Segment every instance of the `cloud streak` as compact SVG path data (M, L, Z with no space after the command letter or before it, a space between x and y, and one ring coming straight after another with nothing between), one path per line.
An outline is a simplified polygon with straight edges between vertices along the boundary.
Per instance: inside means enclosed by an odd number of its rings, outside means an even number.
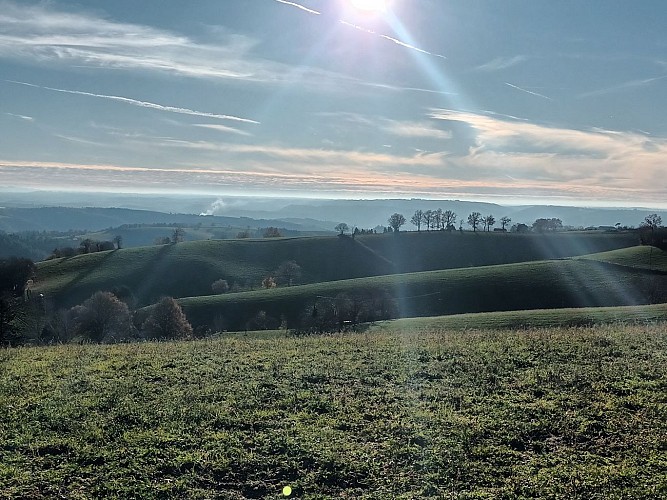
M522 92L538 97L548 100L553 101L553 99L552 98L542 94L528 90L524 88L517 86L507 82L503 82L505 83L505 85Z
M524 62L528 59L527 56L521 55L517 55L509 58L503 57L498 57L490 61L475 68L479 71L490 72L499 71L513 67Z
M19 81L5 80L6 82L49 91L109 100L144 108L173 113L224 120L228 120L253 124L258 124L261 122L245 118L229 115L198 111L186 108L169 106L118 96L108 95L72 90L49 87Z
M303 5L293 2L285 0L273 0L279 3L287 5L298 8L299 9L314 15L320 15L321 13L315 10L309 8Z
M18 118L25 121L34 121L34 118L29 116L11 113L9 112L5 112L2 114L16 118Z
M630 81L617 85L584 93L580 94L578 98L584 98L607 94L613 93L629 89L645 87L659 81L667 79L667 75L661 75L661 76L643 79L639 79Z

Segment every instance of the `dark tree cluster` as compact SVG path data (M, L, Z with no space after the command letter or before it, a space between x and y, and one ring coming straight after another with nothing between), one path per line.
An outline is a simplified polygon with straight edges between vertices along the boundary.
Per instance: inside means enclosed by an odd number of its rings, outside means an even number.
M452 231L456 229L457 214L450 210L444 210L440 209L434 210L416 210L410 220L413 225L417 227L418 232L421 231L422 227L428 231L443 230Z
M549 232L554 232L562 229L563 225L561 219L555 218L550 218L548 219L544 218L540 218L535 221L532 226L533 231L540 233Z
M26 312L26 305L29 299L29 283L35 271L35 266L32 260L23 258L0 259L0 345L16 343L20 335L20 321Z
M147 313L132 312L127 302L128 294L121 293L120 297L115 293L98 291L82 303L67 310L61 310L54 312L47 312L39 341L46 343L86 342L111 343L141 340L170 340L192 338L193 330L177 301L170 297L164 297L149 309Z
M318 297L313 304L306 307L301 316L298 327L294 331L298 334L316 334L336 332L340 332L356 328L358 324L390 319L398 317L398 306L396 301L387 291L378 289L356 294L341 293L334 297Z
M65 258L83 254L95 253L105 251L120 249L122 244L122 236L117 236L111 241L100 241L87 238L81 241L78 248L72 247L65 247L55 248L47 259L48 260L58 258Z

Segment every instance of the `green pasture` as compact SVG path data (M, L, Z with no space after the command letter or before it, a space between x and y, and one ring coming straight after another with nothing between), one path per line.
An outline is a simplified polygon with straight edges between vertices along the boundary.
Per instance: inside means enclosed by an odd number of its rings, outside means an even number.
M223 279L242 288L259 288L263 278L271 274L284 261L295 260L303 270L301 282L307 284L405 272L459 268L566 257L634 245L635 236L626 234L521 235L509 234L486 234L433 232L359 236L355 239L348 237L308 237L255 240L215 240L188 242L172 245L132 248L40 262L34 291L44 294L59 307L69 307L80 303L96 291L127 287L134 295L137 306L152 304L164 295L178 297L210 295L212 281Z
M204 341L115 345L76 345L0 350L0 498L281 498L283 487L291 486L291 498L409 499L414 498L585 498L589 499L660 498L667 496L667 335L664 325L482 331L442 328L437 322L408 328L380 325L364 333L256 339L230 335Z
M667 296L667 276L649 276L624 267L606 267L594 260L563 260L547 261L381 276L241 293L202 297L184 298L179 301L193 325L211 324L214 318L223 318L229 330L243 330L246 322L261 310L276 318L284 317L291 328L321 299L334 299L342 293L350 297L366 297L378 291L384 291L395 300L400 317L431 316L481 312L637 305L664 301Z

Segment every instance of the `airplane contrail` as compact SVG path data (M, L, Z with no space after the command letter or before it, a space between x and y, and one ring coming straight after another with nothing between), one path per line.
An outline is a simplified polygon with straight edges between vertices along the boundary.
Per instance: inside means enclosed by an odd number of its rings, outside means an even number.
M380 37L384 38L393 42L399 45L428 55L444 59L447 59L447 57L443 55L431 52L409 44L397 39L383 34L379 34Z
M285 0L275 0L276 2L292 6L312 14L318 15L322 14L321 13L315 10L306 7L300 4L293 2Z
M358 30L383 38L406 48L417 51L424 54L444 59L447 59L446 56L428 51L415 46L393 37L376 32L370 29L365 28L343 20L339 20L340 23ZM306 7L298 3L285 0L273 0L276 2L291 6L315 15L321 15L321 12Z
M506 83L504 84L510 87L520 91L526 93L542 98L552 101L554 100L552 98L545 95L528 90L524 88L522 88L507 82L503 82Z
M116 101L140 107L181 114L211 118L223 120L228 120L246 123L258 124L261 122L245 118L229 115L216 114L207 112L203 112L190 109L163 105L150 102L137 100L126 97L91 93L87 92L47 87L19 81L5 80L6 82L36 88L57 92L98 98Z
M402 41L396 38L390 36L375 32L375 31L343 20L339 20L340 23L351 28L386 39L403 47L423 53L431 56L438 57L443 59L447 59L447 57L443 55L431 52L425 50L415 46Z

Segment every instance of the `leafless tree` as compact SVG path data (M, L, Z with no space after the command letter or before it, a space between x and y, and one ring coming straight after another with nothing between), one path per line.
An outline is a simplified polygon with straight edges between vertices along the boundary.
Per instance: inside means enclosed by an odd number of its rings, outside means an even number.
M424 212L421 210L416 210L411 219L411 223L417 227L418 233L421 229L421 226L423 222L423 216Z
M506 216L502 216L500 220L502 229L504 231L506 230L506 226L510 224L512 220L512 219Z
M469 225L473 228L473 232L476 232L476 230L479 225L482 221L482 217L481 213L477 212L472 212L468 217L467 221Z

